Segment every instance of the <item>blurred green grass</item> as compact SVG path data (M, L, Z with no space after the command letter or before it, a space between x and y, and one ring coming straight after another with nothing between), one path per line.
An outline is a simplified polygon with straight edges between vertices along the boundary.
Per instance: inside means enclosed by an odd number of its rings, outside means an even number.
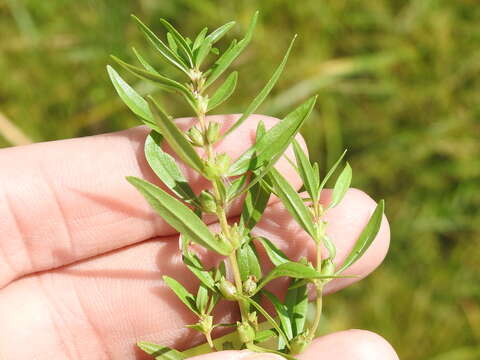
M331 331L355 327L379 332L393 344L402 359L478 359L480 347L480 124L480 8L475 0L411 0L333 1L305 0L298 2L283 0L218 2L211 0L154 1L96 0L72 1L2 0L0 6L0 146L56 139L100 133L137 125L138 121L118 100L104 70L111 53L132 60L127 44L153 56L128 16L134 12L160 32L158 17L166 17L185 32L193 34L206 24L211 28L233 19L240 21L232 35L238 37L253 12L258 8L263 15L253 43L235 65L240 71L240 85L236 96L219 112L239 112L270 75L294 33L300 36L283 77L270 100L260 111L272 115L280 115L312 93L319 93L320 103L304 131L314 158L326 169L345 147L349 149L348 157L354 169L354 186L361 188L377 199L385 198L392 231L391 251L380 270L366 280L326 299L326 327ZM178 116L190 114L181 103L166 103ZM157 62L162 71L169 73L170 69ZM147 92L148 84L136 83Z

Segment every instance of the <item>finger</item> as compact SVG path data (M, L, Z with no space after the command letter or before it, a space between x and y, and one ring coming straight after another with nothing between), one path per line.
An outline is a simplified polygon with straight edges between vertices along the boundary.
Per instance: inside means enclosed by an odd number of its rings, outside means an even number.
M3 322L1 331L12 335L14 342L0 336L0 346L7 354L12 353L18 358L28 358L33 350L37 353L57 352L64 356L75 357L75 349L81 348L86 358L101 358L106 352L110 358L130 358L134 352L133 343L139 340L149 341L177 348L186 348L203 341L201 336L183 326L197 320L161 281L162 274L171 276L183 283L191 292L195 291L198 282L182 263L178 248L177 236L141 243L47 273L33 275L14 282L0 292L0 317ZM339 254L345 254L352 246L376 205L369 197L357 190L348 191L339 207L330 212L328 230L331 237L336 241ZM272 239L292 259L311 252L308 239L279 204L270 208L259 226L258 231ZM378 266L387 251L389 239L388 226L385 221L379 234L364 256L356 264L355 272L364 276ZM220 302L215 317L217 323L233 322L237 316L236 305L230 302ZM204 257L205 262L212 266L216 259ZM31 346L27 347L20 346L27 340ZM12 304L17 304L15 313L11 311ZM342 283L331 287L335 289L346 284ZM32 333L39 334L34 339L30 339Z
M13 279L25 274L54 268L157 236L164 236L175 232L165 222L156 215L134 187L125 180L125 176L131 175L143 178L158 184L158 180L147 164L143 152L143 145L148 131L144 126L120 132L76 139L43 143L0 150L0 162L2 170L0 174L0 287ZM218 144L218 152L226 152L235 159L253 143L256 126L259 120L263 120L268 128L275 124L276 119L258 115L251 118L236 130L235 137ZM206 186L205 180L184 167L189 182L197 190ZM298 179L291 170L285 159L278 162L278 168L295 184L299 185ZM208 119L222 122L226 129L238 116L213 116ZM186 128L192 124L192 119L182 119L178 121L179 127ZM238 206L233 206L232 213L238 213Z
M393 347L382 337L370 331L360 330L355 329L333 333L316 339L304 353L297 357L301 360L327 359L344 360L397 360L399 359Z
M316 339L303 354L295 356L300 360L313 360L320 359L343 360L399 360L398 356L392 346L382 337L374 333L363 330L348 330L330 334ZM189 360L281 360L285 358L272 354L256 354L246 351L222 351L216 353L208 354L189 358Z

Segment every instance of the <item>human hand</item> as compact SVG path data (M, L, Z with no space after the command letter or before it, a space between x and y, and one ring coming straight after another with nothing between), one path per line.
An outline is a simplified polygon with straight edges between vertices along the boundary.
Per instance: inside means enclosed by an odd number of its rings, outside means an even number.
M175 296L162 284L161 275L166 274L175 277L185 284L195 284L194 278L182 264L174 231L154 213L138 192L123 178L131 174L159 184L143 157L143 143L147 134L147 128L141 127L115 133L0 150L0 351L0 359L148 359L133 345L140 339L178 348L188 348L202 342L202 338L183 326L195 321ZM397 359L395 352L380 336L362 330L350 330L327 335L316 340L299 359ZM330 236L336 243L338 251L336 261L341 262L348 253L376 205L369 196L357 190L350 190L340 204L325 215ZM273 199L257 228L259 234L266 235L292 258L315 253L312 244L279 202ZM372 272L382 261L388 249L389 227L385 218L379 234L365 255L346 272L360 277L334 280L325 289L326 293L339 290ZM220 143L219 147L233 157L240 155L253 141L258 115L245 123L236 132L235 141ZM203 356L197 359L244 359L252 354L244 352L222 352ZM216 316L224 322L232 321L233 304L223 302ZM295 185L300 184L286 160L280 160L277 168ZM197 191L206 185L201 178L184 168L189 180ZM235 217L239 212L239 205L232 207L230 217ZM216 260L205 252L203 260L212 263ZM330 191L322 192L322 201L327 203ZM275 121L271 118L262 117L268 127ZM233 116L224 116L224 122L233 122ZM186 127L190 120L184 119L178 123ZM275 288L282 289L281 280Z

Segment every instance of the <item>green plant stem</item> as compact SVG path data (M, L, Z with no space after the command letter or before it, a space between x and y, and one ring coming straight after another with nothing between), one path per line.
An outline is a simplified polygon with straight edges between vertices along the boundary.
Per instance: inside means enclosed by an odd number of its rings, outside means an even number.
M316 287L316 301L315 299L316 312L314 321L310 329L310 335L311 339L313 339L319 326L321 318L322 313L323 301L323 284L317 284Z

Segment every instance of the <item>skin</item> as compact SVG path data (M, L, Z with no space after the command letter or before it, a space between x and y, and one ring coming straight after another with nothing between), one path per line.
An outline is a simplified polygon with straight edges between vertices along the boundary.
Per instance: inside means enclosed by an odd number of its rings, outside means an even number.
M161 276L165 274L176 278L192 291L197 285L196 280L181 263L176 232L156 215L140 195L123 177L130 175L137 176L161 185L146 163L143 153L143 144L148 131L144 126L120 132L83 138L43 143L0 150L0 359L149 359L133 345L139 340L150 341L182 349L202 343L203 338L183 326L196 320L162 283ZM316 340L299 359L398 359L392 347L378 335L363 330L349 330L328 335ZM337 264L344 259L375 207L375 202L362 191L351 189L338 206L327 213L328 232L338 247ZM291 218L277 199L272 199L256 231L260 235L267 236L292 258L314 255L313 244ZM346 272L360 277L333 281L326 287L326 293L336 291L368 275L381 263L388 250L389 238L389 223L384 219L379 234L364 256ZM233 157L240 155L254 140L255 129L259 119L264 120L268 129L278 120L262 116L253 116L238 129L232 137L218 146L217 151L226 152ZM231 350L194 358L200 360L229 359L275 359L275 357ZM222 302L216 312L217 322L230 322L237 316L232 303ZM282 158L276 166L294 186L299 186L299 180L286 160ZM190 183L198 190L205 187L205 181L184 168ZM206 263L213 265L220 259L200 249L200 255ZM210 117L229 127L236 115ZM269 288L280 294L285 288L284 280L279 280ZM240 211L239 204L233 204L229 218L234 220ZM180 119L179 124L185 128L192 124L192 119ZM330 190L325 190L320 201L329 202ZM213 230L217 226L212 219L208 219Z

